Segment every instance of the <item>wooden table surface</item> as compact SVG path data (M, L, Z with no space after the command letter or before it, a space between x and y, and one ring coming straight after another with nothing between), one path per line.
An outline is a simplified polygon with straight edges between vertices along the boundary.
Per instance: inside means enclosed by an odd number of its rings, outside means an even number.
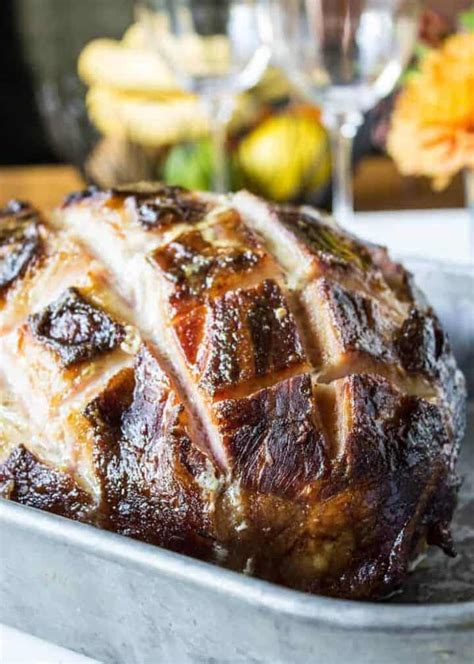
M84 187L84 183L79 173L71 166L51 165L45 166L10 167L0 168L0 206L12 198L30 201L38 208L47 211L55 207L67 193Z
M369 157L361 161L356 170L354 183L355 197L355 206L357 210L377 210L463 207L463 187L461 177L456 178L448 189L440 193L433 192L428 181L420 178L404 178L400 176L391 160L385 157ZM84 182L77 170L70 166L57 165L8 167L0 168L0 206L12 198L32 201L38 208L48 211L58 204L67 193L84 187Z

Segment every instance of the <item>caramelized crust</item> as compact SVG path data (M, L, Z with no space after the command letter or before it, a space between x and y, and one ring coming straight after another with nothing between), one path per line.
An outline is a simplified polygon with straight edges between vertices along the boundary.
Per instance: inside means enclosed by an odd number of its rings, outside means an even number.
M0 336L0 358L6 369L8 381L20 390L20 398L27 404L31 415L40 427L45 418L56 418L60 408L83 391L104 379L103 375L124 365L130 364L131 357L126 346L127 334L124 324L117 321L114 316L122 311L120 303L110 311L103 310L102 302L111 304L112 299L107 291L107 287L100 277L91 274L87 284L81 284L81 288L72 287L60 292L59 297L29 316L26 322L19 324L6 334ZM88 297L92 288L95 302Z
M334 473L340 476L348 491L359 493L361 521L356 529L357 545L351 566L334 588L334 580L329 582L330 592L358 597L369 597L380 592L377 588L392 588L400 585L407 573L409 562L417 552L421 541L435 541L451 554L453 546L447 529L455 504L458 481L449 466L450 442L444 424L442 411L436 406L416 397L402 395L384 379L368 376L353 376L335 384L342 413L343 444Z
M85 408L85 414L94 429L94 459L101 486L102 500L99 511L99 523L104 527L177 550L202 556L212 542L206 534L209 530L209 507L198 481L200 475L206 471L206 459L191 443L186 424L186 414L155 358L146 347L142 347L137 357L134 370L128 369L114 376L105 389Z
M63 209L85 202L98 201L100 205L104 205L111 211L125 208L133 224L148 232L161 232L179 224L194 224L203 220L212 207L208 202L181 187L164 185L160 183L140 183L118 187L102 193L96 187L90 187L83 191L74 193L66 198L63 204Z
M380 304L374 299L356 292L347 290L338 284L325 278L321 278L307 286L302 296L308 310L312 312L311 321L314 335L319 339L321 370L327 374L337 372L337 367L346 363L348 354L369 356L375 360L392 364L395 360L391 339L396 329L395 322L381 308Z
M308 373L279 382L276 386L261 390L250 397L220 402L216 407L216 415L221 427L235 477L248 489L281 497L294 497L309 491L316 482L321 479L328 466L326 444L320 427L312 393L311 379Z
M29 326L32 333L38 340L57 354L62 367L68 367L84 360L90 360L98 355L116 349L124 339L125 333L124 327L116 322L102 310L94 306L83 297L77 289L69 288L55 301L43 310L29 317Z
M169 283L169 299L171 315L183 314L189 310L204 303L207 296L214 297L239 287L256 276L261 280L262 273L276 274L276 267L263 247L241 223L240 218L234 213L230 213L213 225L200 230L185 231L166 245L159 247L152 253L150 260L160 271Z
M42 462L24 447L20 445L15 449L7 460L0 467L0 497L9 499L23 504L67 517L85 521L89 520L93 506L93 499L74 479L71 475Z
M318 371L318 379L322 382L328 382L352 373L375 373L387 377L404 391L428 398L436 398L437 389L427 374L419 370L412 371L401 352L400 342L407 320L390 310L386 305L375 298L359 292L346 289L337 283L326 278L320 278L308 285L301 294L301 300L305 311L309 318L307 324L311 333L311 338L317 342L317 353L313 353L313 362ZM426 352L419 346L414 346L409 352L422 354Z
M0 354L7 380L19 396L35 405L29 416L35 435L18 448L18 428L12 453L1 469L5 494L128 535L300 589L342 597L377 598L392 592L404 581L410 562L431 542L452 553L449 529L458 483L454 465L464 425L465 387L445 334L407 272L380 247L362 243L310 208L278 208L243 192L224 198L156 184L139 184L105 192L92 189L70 196L59 213L62 235L40 228L41 260L20 266L0 315ZM77 236L107 269L103 268L70 239ZM38 436L38 413L48 413L46 431ZM11 229L0 247L15 245ZM127 302L120 307L109 280ZM42 501L38 497L42 473L46 476ZM130 320L138 327L129 340Z
M40 222L39 217L35 210L25 203L18 201L11 201L7 207L0 210L0 308L1 306L1 298L5 295L6 291L16 280L21 278L35 261L41 253L42 245L39 226Z
M193 194L185 189L177 186L169 186L158 183L149 185L143 184L136 188L127 186L115 188L111 191L112 199L108 205L120 205L120 201L125 201L133 211L136 218L136 222L146 230L162 230L173 225L183 223L195 223L203 219L209 210L209 206Z
M346 233L342 233L325 221L314 211L300 210L296 208L283 208L277 211L279 220L311 253L315 275L325 271L329 268L334 267L345 269L349 266L354 266L361 270L370 270L373 266L372 258L365 245Z
M465 409L466 391L464 378L458 368L447 336L434 313L430 310L422 311L413 307L397 334L394 343L402 367L411 375L421 375L437 387L441 404L446 412L449 424L449 429L454 442L453 452L454 458L457 451L457 445L461 440L464 433L465 423Z
M376 255L375 246L368 246L338 227L331 218L311 208L283 207L268 204L246 192L240 192L235 196L234 204L247 224L264 237L266 245L277 258L287 275L288 279L298 290L315 278L326 276L348 287L355 287L365 292L381 296L390 296L390 289L374 257ZM395 307L400 306L395 297L392 302Z
M196 364L200 378L199 386L211 395L222 394L230 395L229 389L250 381L292 368L305 368L305 356L294 320L281 291L275 282L268 280L255 289L231 291L211 302L205 316L202 320L206 330L201 335L202 343L196 354Z
M162 189L150 196L137 196L132 194L138 222L142 226L147 230L155 229L159 229L179 223L194 223L204 218L208 209L206 205L185 192L183 189L176 187L163 187Z
M133 329L128 324L127 306L110 290L103 268L79 245L41 222L39 229L42 244L41 255L10 288L0 313L0 367L6 390L14 390L25 424L16 427L15 444L21 443L39 464L70 477L88 492L90 501L95 502L97 495L97 481L92 469L91 450L72 416L84 399L90 397L117 371L133 362ZM29 214L27 206L22 206L19 214ZM0 407L0 431L3 412ZM36 488L32 500L38 500Z
M379 477L385 474L420 467L423 473L432 473L433 461L442 462L444 450L449 444L440 409L436 406L416 397L404 395L392 387L388 380L374 376L362 375L354 375L336 384L345 417L343 450L340 457L344 471L350 478L351 482L357 482L362 478ZM419 487L426 483L425 477ZM416 475L410 471L413 479Z

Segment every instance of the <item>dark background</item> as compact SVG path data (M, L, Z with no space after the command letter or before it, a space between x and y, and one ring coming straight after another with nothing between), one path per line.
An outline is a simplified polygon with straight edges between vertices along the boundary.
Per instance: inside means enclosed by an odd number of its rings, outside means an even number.
M0 74L1 78L0 93L0 162L4 164L50 161L54 158L44 134L36 107L33 101L33 87L30 73L24 59L17 29L17 17L15 13L14 0L4 0L0 5Z
M65 134L71 127L71 122L83 122L82 89L76 75L77 56L88 41L97 37L120 38L133 19L133 0L0 0L0 165L54 162L64 157ZM67 99L66 110L72 117L63 117L61 100ZM47 108L52 112L49 125L45 118ZM66 152L70 153L74 146L68 146L66 136Z

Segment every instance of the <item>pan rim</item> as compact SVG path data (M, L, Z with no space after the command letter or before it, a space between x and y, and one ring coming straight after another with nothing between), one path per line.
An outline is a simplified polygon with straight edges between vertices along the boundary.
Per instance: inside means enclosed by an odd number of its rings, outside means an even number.
M474 630L474 600L455 603L423 604L395 604L348 600L312 595L264 581L146 543L19 504L0 498L0 523L25 530L68 547L74 547L87 554L125 566L131 566L153 574L160 574L184 583L188 583L277 614L334 628L357 630L361 629L388 632L412 632L440 630Z

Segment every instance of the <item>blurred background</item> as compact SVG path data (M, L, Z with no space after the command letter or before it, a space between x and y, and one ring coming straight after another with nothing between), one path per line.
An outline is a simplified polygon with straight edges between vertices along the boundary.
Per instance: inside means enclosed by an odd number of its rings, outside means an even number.
M89 132L85 107L85 86L81 84L77 72L78 57L85 45L94 38L106 36L119 39L133 20L133 0L17 0L1 0L0 5L0 70L2 103L0 107L0 164L21 164L48 163L80 158L81 142L77 145L68 132L68 123L74 137L81 128ZM67 111L58 125L54 120L61 111Z
M161 179L198 188L210 187L210 154L206 123L192 97L176 90L164 93L149 89L147 76L133 78L137 68L131 61L147 47L138 25L134 23L133 0L0 0L0 75L1 79L0 130L0 198L22 186L18 176L27 177L25 170L7 168L12 166L66 164L77 170L61 171L65 187L83 179L104 186L137 179ZM232 189L243 186L277 201L307 201L327 208L331 207L330 184L331 162L327 135L321 123L319 109L302 98L278 69L270 67L259 83L239 96L229 127L227 141ZM461 174L456 174L442 191L434 191L428 178L402 177L385 149L397 89L367 114L356 136L353 158L355 166L355 205L357 210L459 207L464 205L464 188ZM423 3L415 60L430 49L439 47L447 36L459 29L459 16L473 6L471 0L428 0ZM48 171L43 170L45 187L49 187ZM60 171L49 171L57 180Z

